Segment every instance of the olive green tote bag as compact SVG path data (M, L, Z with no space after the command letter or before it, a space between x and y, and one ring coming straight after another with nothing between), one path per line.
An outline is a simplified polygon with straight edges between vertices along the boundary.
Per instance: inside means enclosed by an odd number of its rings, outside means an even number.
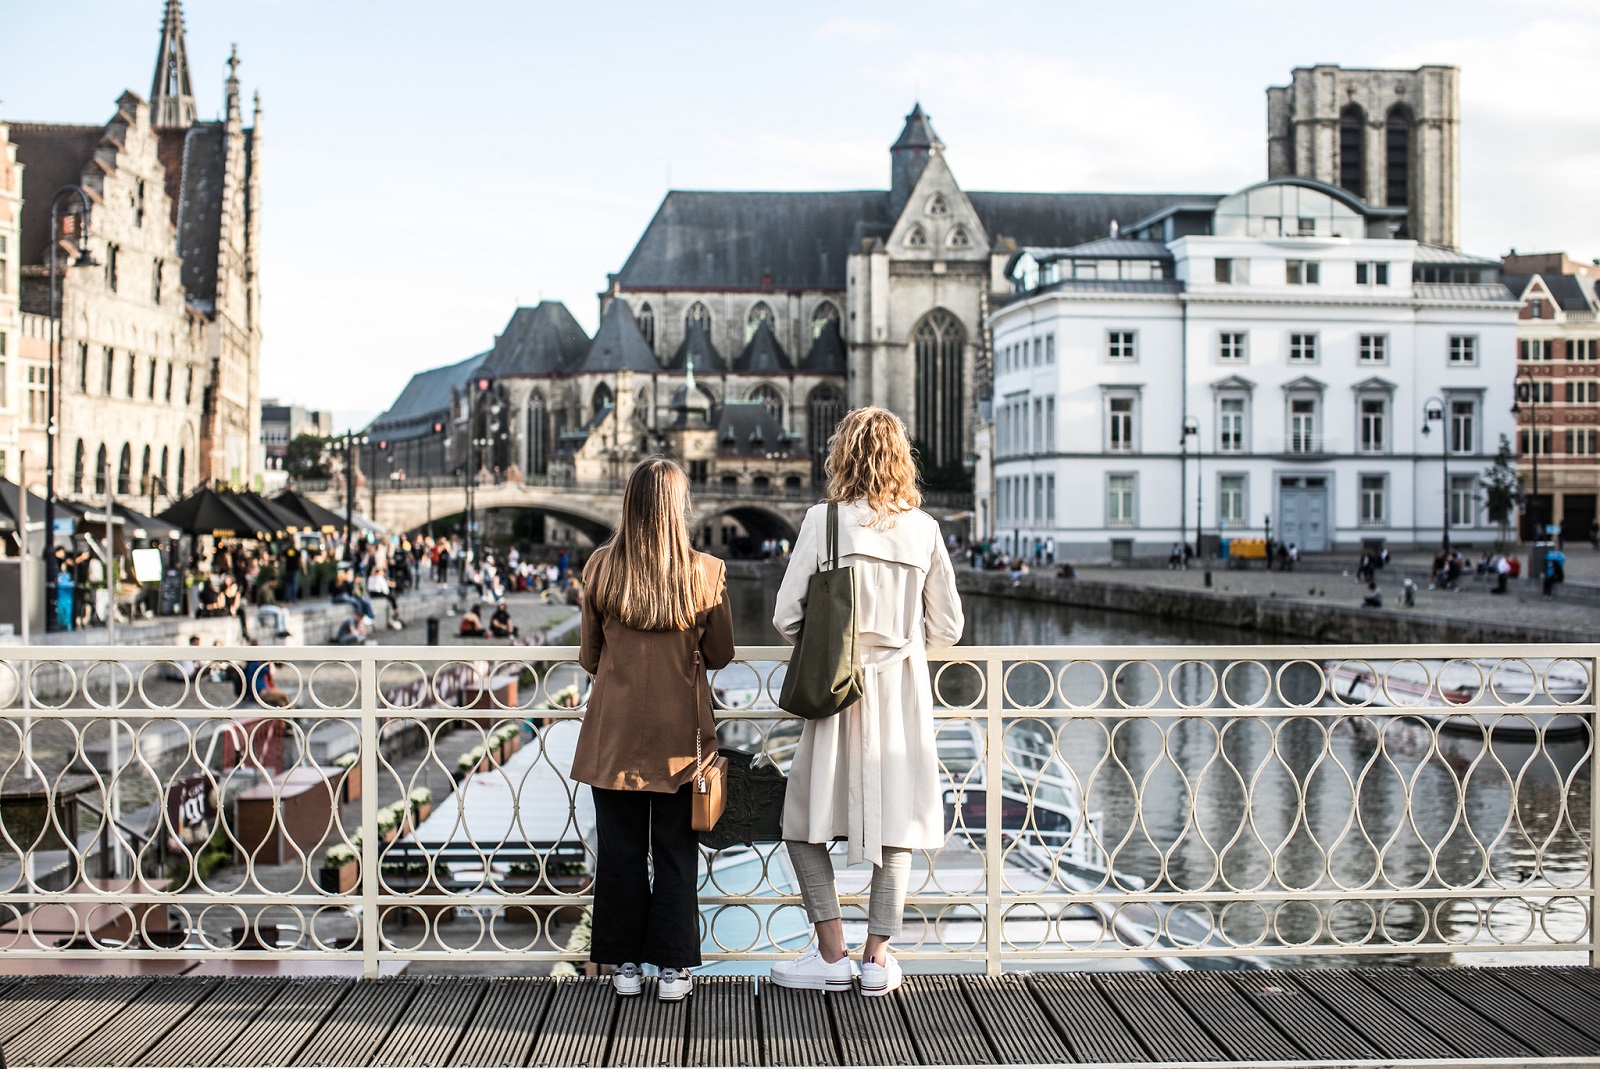
M818 720L833 716L862 697L864 678L859 643L853 569L838 565L838 503L828 504L828 541L827 566L810 576L803 624L783 682L778 705L784 710L803 719Z

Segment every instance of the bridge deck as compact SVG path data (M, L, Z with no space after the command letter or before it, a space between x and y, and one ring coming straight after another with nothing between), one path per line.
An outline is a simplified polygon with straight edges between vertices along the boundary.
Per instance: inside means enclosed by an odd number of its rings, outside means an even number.
M1600 1054L1600 972L1582 968L1522 968L1216 973L1041 973L1000 977L920 975L889 999L790 991L742 977L701 978L687 1003L658 1003L649 984L644 997L620 1001L603 980L404 978L369 980L250 977L29 977L0 979L0 1040L9 1066L532 1066L1118 1064L1387 1064L1400 1059L1425 1064L1592 1064Z

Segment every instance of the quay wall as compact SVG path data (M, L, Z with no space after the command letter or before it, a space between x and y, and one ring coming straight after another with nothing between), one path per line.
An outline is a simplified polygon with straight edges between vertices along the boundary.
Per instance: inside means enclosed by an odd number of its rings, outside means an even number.
M1452 616L1400 608L1373 610L1321 600L1139 584L1134 570L1126 582L1097 579L1062 579L1032 574L1014 585L1006 572L977 572L958 567L955 578L962 593L1226 626L1267 636L1317 642L1350 644L1593 642L1598 631L1534 625L1472 616ZM781 566L765 562L728 561L728 575L743 578L775 578L782 575Z

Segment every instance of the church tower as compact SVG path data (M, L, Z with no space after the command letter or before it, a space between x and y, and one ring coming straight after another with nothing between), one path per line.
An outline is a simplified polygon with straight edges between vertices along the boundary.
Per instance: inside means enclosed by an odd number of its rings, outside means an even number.
M944 150L918 101L906 119L902 132L890 149L892 161L890 200L890 214L892 218L899 218L928 161L931 152Z
M1459 248L1459 68L1433 65L1407 70L1345 69L1333 64L1294 69L1290 85L1268 88L1268 177L1299 176L1342 187L1371 205L1407 208L1407 227L1401 236L1452 248Z
M188 127L194 123L197 116L185 46L181 0L167 0L158 55L150 96L151 124L157 127Z

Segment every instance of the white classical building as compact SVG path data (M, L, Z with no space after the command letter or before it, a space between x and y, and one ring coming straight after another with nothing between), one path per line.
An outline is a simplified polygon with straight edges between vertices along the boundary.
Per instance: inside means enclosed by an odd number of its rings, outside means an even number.
M1110 237L1069 248L1019 250L1008 267L1015 295L990 314L995 357L992 491L977 500L979 529L1009 550L1053 538L1059 557L1092 558L1164 555L1175 542L1268 536L1309 552L1359 548L1365 541L1437 546L1447 519L1452 543L1487 545L1497 534L1484 512L1479 478L1515 425L1511 410L1516 348L1516 299L1497 279L1498 263L1400 237L1405 208L1371 206L1346 191L1312 179L1273 179L1226 197L1171 206Z

